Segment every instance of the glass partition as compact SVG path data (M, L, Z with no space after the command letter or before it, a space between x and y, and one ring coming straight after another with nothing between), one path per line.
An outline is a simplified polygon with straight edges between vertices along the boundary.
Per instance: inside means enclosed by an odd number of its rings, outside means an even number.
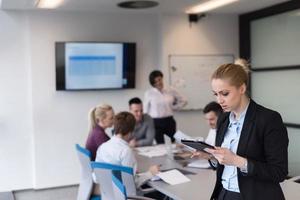
M281 14L271 16L256 20L251 21L250 33L251 37L251 62L252 68L278 67L287 66L300 65L299 59L300 45L299 39L300 33L300 9L296 9L298 10L291 11Z
M288 158L289 160L289 176L293 177L294 176L299 176L300 174L300 161L299 157L300 147L300 129L288 128L289 142Z
M261 104L271 109L278 111L282 115L283 121L289 123L300 124L300 107L299 103L300 97L300 88L299 90L300 82L300 70L289 70L283 71L271 71L257 72L253 72L251 78L251 96L256 102Z

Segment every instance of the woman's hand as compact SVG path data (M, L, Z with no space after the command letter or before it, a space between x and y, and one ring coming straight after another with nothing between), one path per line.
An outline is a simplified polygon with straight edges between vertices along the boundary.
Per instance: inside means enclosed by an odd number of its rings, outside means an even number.
M240 167L244 166L246 159L242 157L237 155L228 149L227 148L219 147L215 147L215 149L204 149L209 153L210 153L217 159L220 164L224 165L228 165Z
M213 156L211 154L200 151L196 151L192 153L191 158L192 158L196 157L200 159L204 159L208 160L212 158Z

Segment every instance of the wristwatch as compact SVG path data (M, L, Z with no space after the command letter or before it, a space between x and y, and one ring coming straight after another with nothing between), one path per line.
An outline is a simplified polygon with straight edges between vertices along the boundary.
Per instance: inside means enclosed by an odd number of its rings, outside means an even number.
M248 173L248 162L246 158L245 161L245 162L243 166L241 168L240 166L240 171L243 173Z

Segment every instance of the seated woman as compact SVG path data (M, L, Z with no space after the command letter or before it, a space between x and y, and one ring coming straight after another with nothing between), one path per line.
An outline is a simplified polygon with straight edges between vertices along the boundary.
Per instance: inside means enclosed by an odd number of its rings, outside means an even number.
M109 105L103 104L97 106L91 110L89 115L90 125L90 129L88 137L86 143L86 149L87 149L91 152L92 156L92 161L96 160L95 159L97 150L100 145L110 139L106 133L105 134L105 129L111 127L112 127L113 123L114 113L113 108Z
M139 187L153 176L159 172L159 167L156 165L151 166L147 172L140 174L136 177L137 167L137 162L134 154L128 143L131 137L131 134L134 129L135 125L135 118L131 113L127 112L120 112L115 116L114 121L114 125L115 135L111 139L100 146L97 151L96 161L131 167L133 168L136 179L136 186Z

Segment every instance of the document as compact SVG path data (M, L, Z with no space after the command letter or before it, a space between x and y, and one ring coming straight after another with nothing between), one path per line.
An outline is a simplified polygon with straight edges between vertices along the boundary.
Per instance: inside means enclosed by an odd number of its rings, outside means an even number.
M193 140L198 141L202 141L205 139L202 137L192 137L186 134L179 130L177 131L176 132L173 137L174 137L177 143L181 143L181 140Z
M151 158L154 157L158 157L163 156L167 154L167 151L165 150L161 151L157 151L143 152L139 152L138 154L143 156Z
M210 165L208 161L204 159L198 159L200 160L196 160L188 164L187 167L198 168L210 168Z
M137 152L138 150L138 154L144 156L152 158L150 157L156 157L163 156L167 154L167 151L164 145L158 145L154 146L140 147L136 148Z
M183 174L186 175L194 175L197 173L189 171L184 169L176 168L169 168L171 169L161 170L161 172L164 172L176 169L177 170Z
M152 158L152 157L156 157L163 156L168 154L168 152L175 153L179 151L176 149L176 145L171 143L168 145L163 144L159 145L152 146L138 147L134 149L138 152L139 156L140 155Z
M165 172L161 172L156 175L158 177L167 183L171 185L174 185L182 183L189 182L190 180L189 178L184 175L179 171L177 169L173 169Z
M174 137L176 141L180 143L182 139L190 139L191 141L192 137L189 136L182 132L182 131L179 130L177 131L176 132L173 137Z

